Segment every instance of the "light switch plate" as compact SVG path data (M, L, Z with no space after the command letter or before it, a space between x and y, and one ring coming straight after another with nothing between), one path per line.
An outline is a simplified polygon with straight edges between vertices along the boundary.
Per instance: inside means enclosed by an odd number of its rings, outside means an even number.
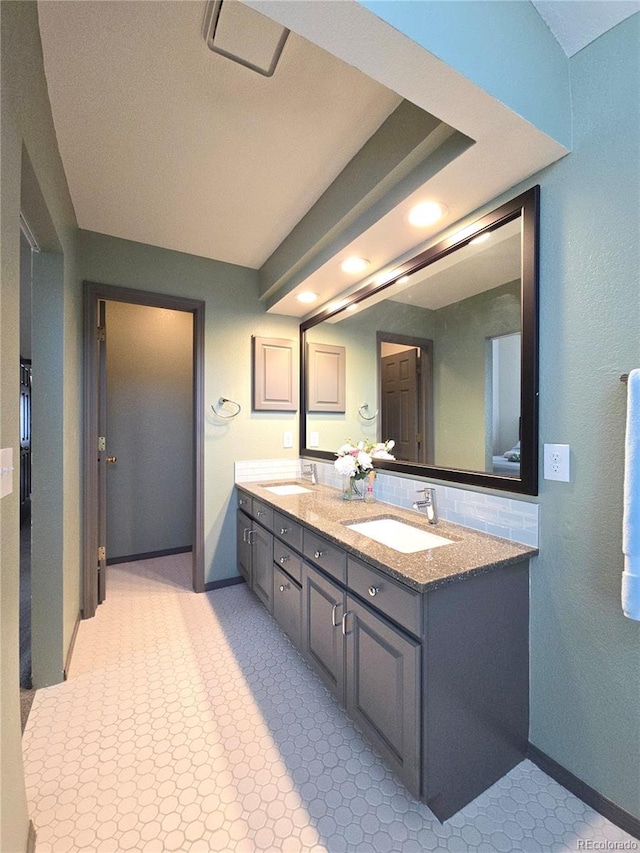
M290 431L285 431L283 434L283 448L288 449L293 447L293 433Z
M12 493L13 489L13 448L0 449L0 499Z
M566 482L570 482L570 445L566 444L544 444L544 479Z
M314 448L319 447L319 433L316 431L311 431L309 438L309 447Z

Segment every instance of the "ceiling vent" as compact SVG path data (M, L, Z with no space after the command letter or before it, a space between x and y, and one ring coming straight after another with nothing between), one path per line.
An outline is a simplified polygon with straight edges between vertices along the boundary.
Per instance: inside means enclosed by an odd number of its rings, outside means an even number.
M211 0L206 5L203 33L209 49L266 77L272 77L290 31L238 0Z

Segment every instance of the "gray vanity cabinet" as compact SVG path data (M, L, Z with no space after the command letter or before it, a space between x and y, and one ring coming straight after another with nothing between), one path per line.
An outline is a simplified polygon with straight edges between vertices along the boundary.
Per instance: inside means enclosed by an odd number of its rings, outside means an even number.
M273 584L273 535L258 524L254 524L252 530L251 543L252 555L252 588L270 613L272 612Z
M251 556L250 533L252 525L252 520L246 515L244 511L240 510L237 513L237 566L240 573L245 580L248 586L251 587Z
M302 595L301 588L290 576L277 565L274 565L273 574L273 616L283 630L290 638L296 647L301 648L302 644L301 623L301 599Z
M344 680L345 666L344 643L341 618L344 613L345 593L337 584L305 563L303 569L302 652L331 691L344 705Z
M273 585L273 535L267 530L248 516L243 510L239 509L237 513L237 560L238 570L250 587L260 599L268 610L272 613Z
M348 594L345 622L346 665L345 706L350 715L383 755L414 796L420 798L420 738L421 716L420 687L421 644L403 635Z
M403 634L328 578L306 563L303 572L303 653L329 688L415 796L420 797L420 733L421 721L420 680L421 644Z

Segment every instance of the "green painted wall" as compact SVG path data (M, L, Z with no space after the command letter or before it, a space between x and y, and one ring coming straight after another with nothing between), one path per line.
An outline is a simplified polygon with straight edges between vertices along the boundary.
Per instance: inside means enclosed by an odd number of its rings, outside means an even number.
M613 801L640 818L640 624L625 618L620 607L623 456L626 401L619 375L640 365L640 295L639 282L640 162L638 94L640 90L640 14L636 14L571 58L574 153L541 174L541 289L540 426L541 442L569 442L572 450L572 483L540 482L540 557L534 562L531 578L531 742Z
M297 449L283 450L283 430L293 431L297 435L298 413L251 412L251 335L297 339L299 322L294 318L267 314L258 297L258 272L250 269L88 232L82 230L79 236L80 278L100 283L205 300L205 583L235 576L235 510L232 500L234 461L264 458L297 458ZM242 413L231 421L219 421L209 407L222 396L237 400L242 406Z
M435 325L434 344L434 447L436 464L445 467L459 467L471 470L485 470L486 454L487 396L486 390L487 372L487 338L520 331L520 282L514 282L443 307L434 312Z
M59 155L44 75L35 2L1 2L0 7L0 82L1 108L0 176L1 182L0 281L0 446L17 448L19 432L18 388L19 326L19 214L23 209L44 251L34 271L33 304L33 347L34 391L33 410L34 446L33 552L32 556L33 604L32 610L34 683L38 686L61 681L65 657L79 610L80 491L78 450L80 443L80 294L75 273L75 217ZM21 851L27 846L28 818L23 784L18 689L18 639L19 515L17 481L14 476L15 492L0 502L0 596L2 615L0 642L0 699L2 724L0 728L0 850ZM52 408L44 410L48 394ZM53 312L43 314L55 302Z

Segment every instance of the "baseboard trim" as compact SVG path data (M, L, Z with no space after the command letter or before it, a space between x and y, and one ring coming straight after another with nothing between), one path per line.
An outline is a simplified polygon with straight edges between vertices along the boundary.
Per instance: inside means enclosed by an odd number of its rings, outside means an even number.
M36 849L36 832L35 827L32 820L30 820L29 825L28 835L27 842L26 853L35 853Z
M206 592L223 588L239 584L245 582L244 578L239 576L237 577L229 578L217 581L210 582L206 583L204 588Z
M63 673L63 680L67 680L73 652L82 616L82 612L79 612L76 621L67 653Z
M107 558L107 565L114 565L123 563L143 560L175 555L184 553L188 553L192 551L192 546L184 546L176 548L167 549L150 552L146 552L118 557Z
M640 819L625 810L601 794L532 744L528 745L527 758L556 781L584 802L617 826L634 837L640 839Z

